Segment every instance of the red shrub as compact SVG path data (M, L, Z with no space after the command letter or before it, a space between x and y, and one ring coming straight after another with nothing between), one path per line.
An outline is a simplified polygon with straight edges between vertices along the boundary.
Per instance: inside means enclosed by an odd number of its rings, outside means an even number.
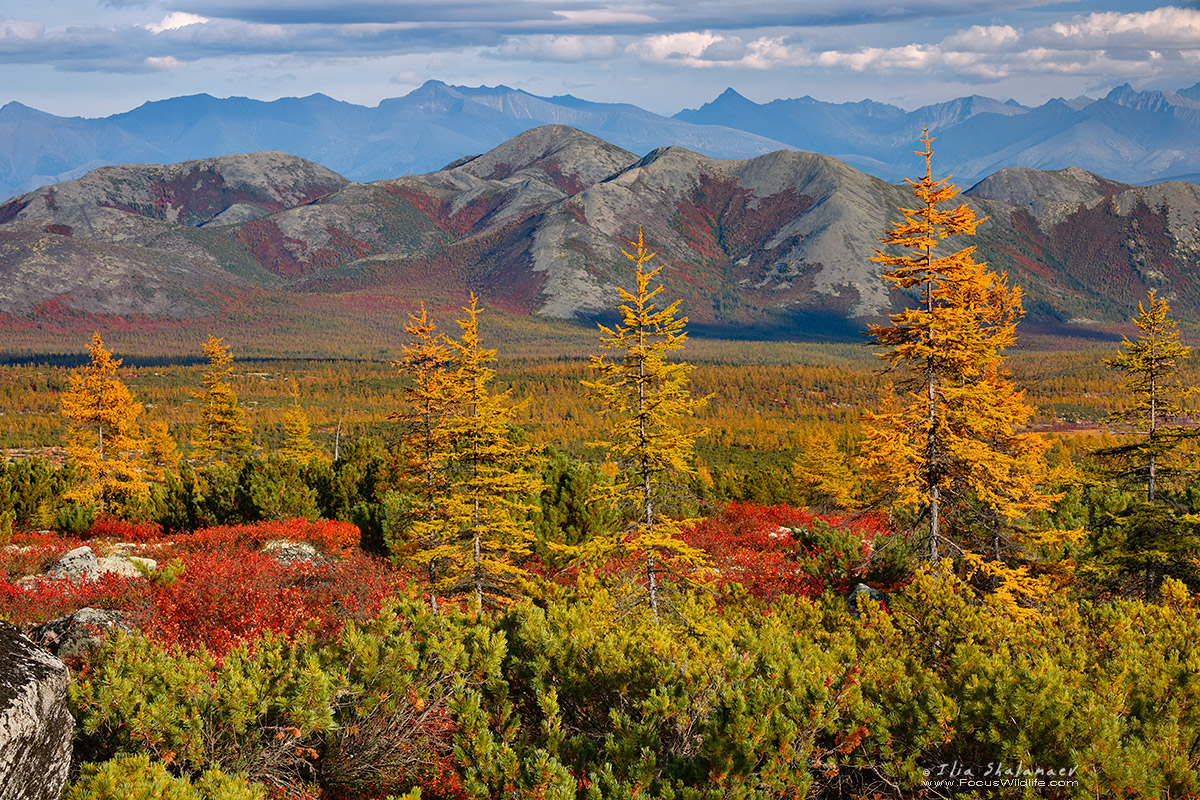
M64 578L46 578L20 588L0 579L0 617L23 629L28 629L88 606L99 608L122 608L145 597L148 587L147 582L141 577L121 577L105 572L95 580L76 581Z
M365 620L376 615L384 598L394 593L394 581L385 566L361 554L325 564L281 563L269 555L252 550L230 551L183 552L184 571L170 585L152 587L144 606L136 610L138 624L145 632L167 643L178 643L191 650L202 645L218 656L240 642L252 640L268 630L290 637L306 628L322 636L332 635L346 619Z
M162 528L157 522L136 523L105 515L100 515L93 523L84 536L85 539L103 538L122 542L143 543L160 539L162 535Z
M876 538L887 530L886 520L877 516L866 516L849 519L838 517L820 517L785 505L769 506L735 502L727 505L717 514L684 531L684 542L708 552L719 575L718 584L739 582L755 597L768 600L783 594L814 596L829 587L842 591L870 552ZM793 535L792 529L816 530L823 525L840 531L836 537L825 538L824 543L837 546L806 546ZM811 541L821 537L800 537Z
M302 628L309 616L304 606L302 588L293 580L293 569L264 554L247 550L235 558L225 553L187 553L182 555L185 572L167 586L156 586L138 615L138 627L161 641L181 644L190 649L204 645L219 656L240 642L256 638L267 630L290 635Z
M192 551L204 551L257 549L267 541L281 539L309 542L325 553L343 555L353 550L359 543L361 533L357 526L347 522L324 520L313 522L300 518L286 521L266 521L252 524L223 526L205 529L175 537L174 541L180 548Z
M0 547L0 578L13 581L25 576L40 574L63 554L82 545L82 541L75 538L64 538L51 534L22 533L14 535L11 545Z

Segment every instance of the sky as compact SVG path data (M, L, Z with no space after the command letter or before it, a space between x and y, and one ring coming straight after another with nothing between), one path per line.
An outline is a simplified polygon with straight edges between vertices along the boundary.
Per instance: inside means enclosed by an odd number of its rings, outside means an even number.
M266 100L317 93L368 106L409 92L431 79L464 86L509 86L543 96L568 94L596 102L628 102L665 115L700 106L730 87L756 102L809 95L832 103L870 99L910 108L974 93L1034 106L1054 97L1099 96L1126 81L1137 88L1178 89L1200 82L1200 0L1166 5L1138 0L1082 0L1048 3L1031 0L685 0L445 0L436 4L369 0L5 0L0 5L0 104L13 100L57 115L95 117L125 111L151 100L204 92L218 97L243 96Z

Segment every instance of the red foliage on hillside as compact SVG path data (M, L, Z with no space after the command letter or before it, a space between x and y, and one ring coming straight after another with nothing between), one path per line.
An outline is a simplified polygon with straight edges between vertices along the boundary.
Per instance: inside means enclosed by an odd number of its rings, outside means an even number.
M312 271L294 255L305 251L305 246L303 242L283 235L277 226L269 220L254 220L242 226L238 232L237 237L254 259L265 269L274 274L287 279L299 278Z
M728 263L763 249L764 244L787 222L811 208L815 200L790 188L764 198L758 198L732 178L725 178L702 172L698 181L683 199L677 201L673 225L690 245L707 260L719 263Z

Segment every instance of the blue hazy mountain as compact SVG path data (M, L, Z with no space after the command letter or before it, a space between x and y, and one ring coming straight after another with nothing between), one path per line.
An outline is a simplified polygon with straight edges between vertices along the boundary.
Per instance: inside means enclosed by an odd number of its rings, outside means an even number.
M674 118L696 124L732 127L781 141L793 147L832 155L878 177L894 182L912 173L912 143L925 126L939 139L936 146L939 167L954 174L960 183L969 185L1003 168L1022 167L1050 170L1079 167L1126 183L1144 184L1171 179L1194 180L1200 171L1200 88L1200 84L1175 92L1135 90L1127 84L1116 88L1103 98L1056 99L1034 108L975 95L910 111L873 101L836 104L804 97L757 104L730 89L699 109L681 111Z
M464 156L483 153L526 130L548 124L572 125L639 154L664 145L680 145L714 157L747 158L788 147L782 143L740 130L688 123L651 113L632 105L592 103L569 96L545 98L503 86L470 88L430 81L404 97L385 100L373 108L340 101L321 94L265 102L240 97L221 99L202 94L146 103L128 112L97 119L55 117L12 101L0 109L0 198L79 176L99 166L138 163L165 163L268 150L285 152L316 162L356 181L371 181L433 171Z
M1011 166L1051 170L1075 166L1133 185L1173 179L1196 181L1200 171L1200 84L1174 92L1134 90L1126 84L1102 98L1055 99L1035 108L975 95L912 110L870 100L838 104L805 97L757 104L729 89L703 107L664 117L629 104L596 103L569 96L540 97L512 87L454 87L432 80L405 96L386 100L373 108L340 101L321 94L269 101L196 95L146 103L126 113L95 119L57 117L11 101L0 110L0 199L45 185L76 178L99 166L138 163L165 163L268 150L286 152L316 162L358 182L429 172L467 156L482 153L529 129L549 124L573 126L639 155L663 146L680 146L712 158L749 158L780 149L796 149L834 156L867 173L895 183L913 172L912 143L925 125L938 137L938 166L965 186Z

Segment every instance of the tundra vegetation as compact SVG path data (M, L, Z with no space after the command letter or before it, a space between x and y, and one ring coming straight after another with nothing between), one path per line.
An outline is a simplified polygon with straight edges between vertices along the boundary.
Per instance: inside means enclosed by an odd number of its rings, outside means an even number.
M69 799L126 798L609 798L1198 797L1200 783L1200 495L1192 366L1164 296L1153 294L1137 309L1132 337L1106 352L1046 354L1013 351L1022 294L960 245L977 224L949 182L934 180L926 138L926 170L875 257L912 307L870 330L886 374L872 372L870 355L837 348L687 342L704 361L682 361L687 325L679 303L663 299L652 254L640 232L626 252L633 268L591 360L507 360L485 345L487 312L471 297L450 334L425 307L408 314L402 356L393 365L236 361L222 338L210 337L195 365L120 364L96 334L82 366L25 365L4 368L4 435L11 455L0 471L0 616L26 630L85 606L123 611L136 633L116 631L72 663L70 705L78 722ZM78 581L37 577L60 555L85 543L105 556L118 546L156 560L157 570ZM271 555L279 539L312 545L309 559Z

